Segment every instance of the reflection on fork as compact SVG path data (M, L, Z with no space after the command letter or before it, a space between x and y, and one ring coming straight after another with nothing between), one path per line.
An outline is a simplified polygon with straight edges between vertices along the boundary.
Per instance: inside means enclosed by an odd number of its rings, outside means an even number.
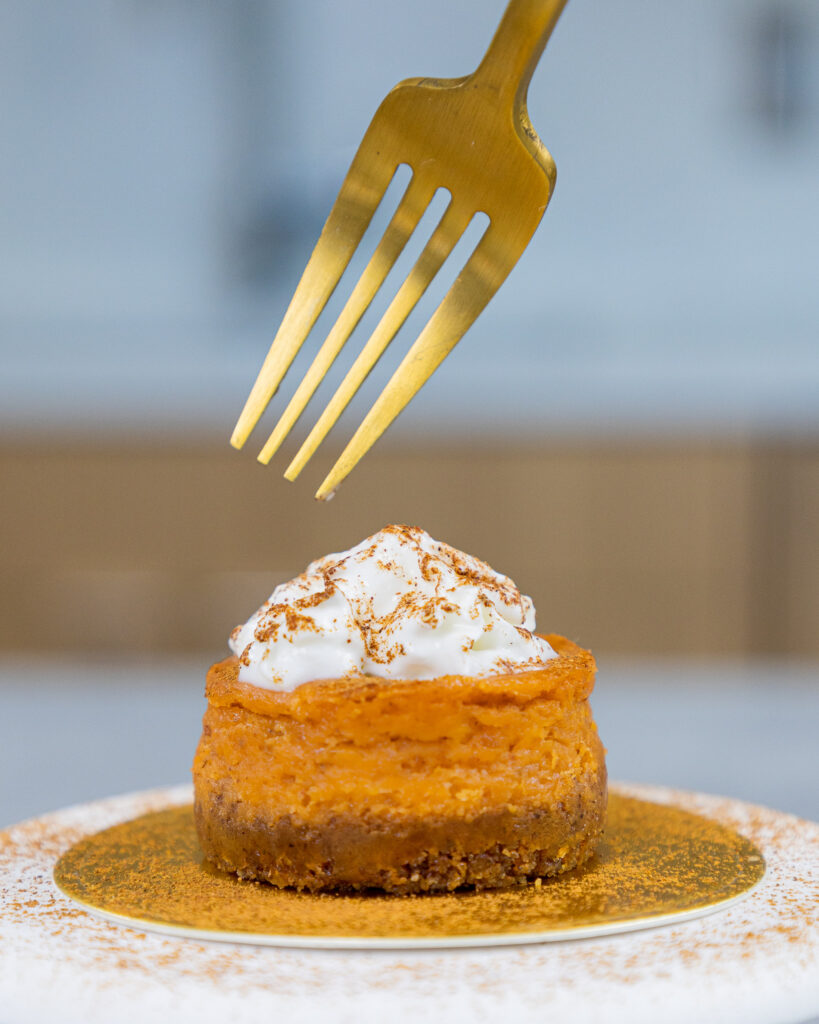
M261 452L258 459L266 464L283 442L389 274L439 188L448 189L451 198L420 255L285 474L291 481L301 471L425 292L477 213L485 213L490 222L467 262L317 492L317 498L327 498L423 385L476 319L516 263L540 221L554 189L555 169L552 158L533 130L526 109L526 92L531 75L566 0L511 0L484 60L473 74L459 79L413 79L401 83L387 95L367 130L230 440L241 448L270 401L353 256L397 168L406 163L413 173L399 204L344 307Z

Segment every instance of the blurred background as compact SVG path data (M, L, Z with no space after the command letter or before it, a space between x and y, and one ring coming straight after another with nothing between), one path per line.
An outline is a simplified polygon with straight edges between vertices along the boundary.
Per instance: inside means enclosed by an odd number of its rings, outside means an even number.
M773 702L793 682L795 707L816 708L819 647L819 8L813 0L626 0L606 5L571 0L530 86L530 118L559 166L556 194L530 247L482 318L328 506L312 501L316 486L459 268L433 287L316 460L293 486L282 479L287 450L265 469L254 461L282 404L276 402L241 454L226 442L370 116L389 87L408 75L462 75L475 68L503 11L503 0L77 0L6 0L0 7L0 472L2 491L0 634L9 751L26 754L25 707L61 722L87 686L160 687L164 671L184 695L176 722L199 716L203 668L226 651L226 637L281 581L324 552L346 548L391 521L416 523L509 574L536 600L539 626L592 647L612 680L679 678L713 693L717 671ZM299 443L388 301L388 288L295 432ZM61 791L53 772L37 810L103 786L89 753L83 783ZM78 764L107 728L91 716L87 736L75 722L64 762ZM288 396L341 304L335 298L283 388ZM392 188L361 251L380 233L399 194ZM680 763L663 780L706 785ZM148 709L139 750L158 744ZM390 281L393 291L417 249L410 249ZM126 701L115 715L122 729L134 707ZM769 705L758 704L759 730L772 719ZM815 798L792 808L819 817ZM178 746L196 741L197 720ZM792 754L794 780L807 765Z

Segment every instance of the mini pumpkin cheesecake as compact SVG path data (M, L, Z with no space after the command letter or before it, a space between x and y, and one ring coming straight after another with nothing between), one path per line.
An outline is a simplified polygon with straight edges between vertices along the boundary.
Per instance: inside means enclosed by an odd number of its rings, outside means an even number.
M250 878L311 891L380 890L393 893L449 891L464 886L490 889L555 875L584 863L592 854L603 827L606 803L606 761L589 706L595 668L592 655L562 637L536 634L532 605L511 582L478 560L435 541L418 528L392 526L345 553L314 562L305 573L281 587L232 638L233 656L211 667L207 681L207 708L194 765L196 823L204 856L218 868Z

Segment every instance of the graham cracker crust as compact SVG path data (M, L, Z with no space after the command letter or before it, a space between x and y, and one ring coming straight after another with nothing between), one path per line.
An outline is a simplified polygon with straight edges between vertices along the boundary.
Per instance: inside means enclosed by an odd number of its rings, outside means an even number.
M602 831L606 802L606 776L604 766L594 783L578 786L570 800L551 810L536 807L525 811L491 810L470 820L443 816L433 820L381 821L335 816L321 823L307 824L286 815L274 821L244 820L238 803L214 792L195 802L195 814L200 843L207 860L220 870L235 873L240 877L313 892L348 892L370 889L403 894L442 892L464 887L480 889L499 888L557 875L583 864L591 856Z

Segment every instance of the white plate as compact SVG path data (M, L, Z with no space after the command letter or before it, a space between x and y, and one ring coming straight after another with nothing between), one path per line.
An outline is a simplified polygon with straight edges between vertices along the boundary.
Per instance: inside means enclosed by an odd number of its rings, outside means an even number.
M620 786L617 791L703 813L738 829L760 847L769 866L765 879L747 898L717 914L646 931L550 944L473 949L388 951L275 949L179 939L116 925L85 913L60 893L50 878L55 859L80 837L150 810L192 799L189 786L126 796L68 809L19 825L0 835L0 1015L3 1024L74 1024L127 1024L170 1017L181 1024L242 1024L268 1019L300 1024L316 1021L382 1022L389 1015L390 1024L422 1020L460 1022L572 1020L572 1024L664 1022L686 1024L795 1024L819 1013L819 825L763 808L719 798L648 787Z

